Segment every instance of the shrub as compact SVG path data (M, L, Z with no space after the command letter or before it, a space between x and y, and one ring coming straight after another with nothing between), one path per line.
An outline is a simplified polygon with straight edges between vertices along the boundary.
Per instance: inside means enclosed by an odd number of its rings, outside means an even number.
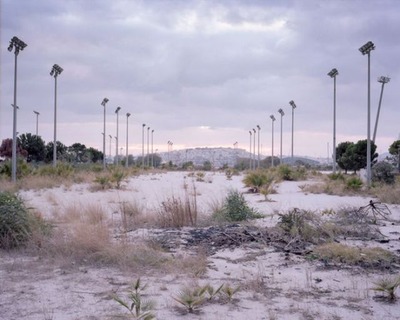
M246 187L250 187L254 190L253 191L257 193L261 191L259 190L264 187L264 189L272 184L273 180L273 177L265 171L257 170L259 171L253 171L249 173L244 177L243 182L244 183Z
M339 173L334 173L328 174L328 178L333 181L338 181L336 180L344 181L345 179L344 175L342 173L338 172Z
M385 277L375 282L374 281L375 287L371 290L378 291L382 292L386 294L387 294L387 296L388 300L392 301L396 299L395 293L396 289L400 286L400 276L398 276L393 278Z
M214 213L214 220L237 221L242 221L262 217L257 211L249 207L243 195L239 191L235 190L231 190L228 194L221 209Z
M387 184L394 184L395 182L395 178L394 169L392 165L386 162L378 162L372 169L372 175L373 181L386 183Z
M8 249L18 247L27 243L32 236L36 231L45 232L47 227L48 227L41 218L30 213L20 198L12 194L3 192L5 193L0 193L0 248Z
M363 184L363 183L361 179L357 177L350 177L346 182L346 189L355 191L360 190Z
M175 227L179 228L185 226L192 226L196 225L197 219L197 209L196 196L194 195L192 200L187 193L185 199L177 198L173 196L169 198L162 202L160 208L158 212L159 222L162 227Z

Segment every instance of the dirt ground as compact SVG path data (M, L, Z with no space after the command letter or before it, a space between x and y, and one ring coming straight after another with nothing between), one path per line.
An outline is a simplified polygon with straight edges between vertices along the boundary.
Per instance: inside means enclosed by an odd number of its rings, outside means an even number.
M388 302L372 289L375 282L385 276L399 274L399 265L394 264L387 268L367 268L307 259L304 255L280 249L272 243L254 235L255 241L237 240L235 245L216 243L212 239L202 243L212 249L207 252L201 251L198 246L187 245L191 228L184 228L180 230L135 228L129 234L130 241L152 240L165 234L171 235L166 242L170 246L168 254L177 259L189 257L200 260L205 254L207 265L206 272L187 274L181 270L149 269L134 270L129 268L96 266L82 263L76 264L67 257L51 259L25 251L0 251L0 319L11 320L129 319L129 312L112 298L115 294L126 299L129 286L140 277L142 282L148 285L142 297L155 301L154 313L158 319L247 319L251 320L274 319L322 319L333 320L346 319L359 320L385 319L389 320L400 319L400 301ZM64 207L73 204L79 206L83 203L99 203L106 207L111 225L115 227L116 212L120 203L126 200L139 202L145 212L152 212L166 196L182 194L183 186L189 179L184 172L168 173L142 176L129 179L121 190L92 191L90 185L85 184L35 191L25 191L20 193L28 205L53 221L61 218ZM276 213L296 208L307 210L334 210L348 206L359 207L368 203L369 198L359 197L343 197L302 193L300 187L308 182L284 182L277 186L277 193L269 196L270 201L261 201L265 198L261 195L245 193L248 204L266 216L248 225L249 230L255 228L264 229L276 225L279 217ZM225 196L228 190L235 189L246 192L240 175L228 181L223 173L207 173L204 182L195 182L198 205L202 214L207 215L211 205ZM195 313L188 313L175 301L183 287L208 284L218 288L222 284L239 289L231 301L217 298L206 302ZM395 222L378 221L379 229L386 241L350 239L341 239L341 243L362 248L380 246L400 257L400 224ZM400 221L400 206L390 205L392 221ZM228 231L224 232L228 238L232 236Z

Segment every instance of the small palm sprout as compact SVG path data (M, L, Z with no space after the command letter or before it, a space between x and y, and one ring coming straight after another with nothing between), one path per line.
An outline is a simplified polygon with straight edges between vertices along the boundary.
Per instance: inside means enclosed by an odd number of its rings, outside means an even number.
M200 308L201 304L207 299L204 296L205 292L207 291L207 287L201 287L197 286L193 288L186 287L181 290L178 297L173 297L173 299L185 307L188 312L189 313L193 313Z
M128 309L134 319L141 320L151 320L156 319L155 314L154 316L153 311L155 304L153 301L146 301L142 299L142 291L146 290L147 285L140 286L142 285L139 277L134 283L130 289L128 296L130 302L123 301L120 297L116 296L113 297L114 300L127 309Z
M222 293L226 296L229 302L232 302L233 298L234 295L240 290L240 286L235 287L235 288L227 284L222 288Z
M374 283L375 287L371 289L373 290L382 292L386 294L389 301L394 301L396 298L395 292L396 290L400 285L400 276L398 276L393 278L387 277L382 278Z

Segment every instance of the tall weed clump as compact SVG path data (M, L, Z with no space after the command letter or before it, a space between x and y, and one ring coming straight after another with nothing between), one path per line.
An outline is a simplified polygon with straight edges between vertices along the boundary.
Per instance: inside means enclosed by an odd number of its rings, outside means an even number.
M20 198L13 194L5 192L0 192L0 248L9 249L19 247L28 243L29 241L37 231L45 231L46 224L41 218L30 213L28 209Z
M256 171L252 171L246 174L246 175L243 180L243 184L244 183L246 187L249 187L253 189L253 192L257 193L261 191L261 189L265 189L269 187L272 184L273 180L273 176L266 171L262 170L258 170Z

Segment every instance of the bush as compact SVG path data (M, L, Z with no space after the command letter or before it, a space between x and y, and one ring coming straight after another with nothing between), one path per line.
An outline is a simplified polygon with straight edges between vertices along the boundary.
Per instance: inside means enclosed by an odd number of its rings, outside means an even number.
M214 218L218 220L222 218L222 220L231 221L241 221L258 218L262 217L257 211L249 207L244 197L240 192L236 190L231 190L226 198L223 206L218 212L214 213Z
M35 228L36 222L38 222L39 218L32 216L20 198L10 193L2 192L0 195L0 248L8 249L18 247L26 243L31 236Z
M373 181L386 183L387 184L394 184L395 182L395 178L394 169L392 165L386 162L378 162L372 169L372 177Z
M355 191L361 189L363 183L361 179L357 177L350 177L346 182L346 188L350 190L354 190Z
M265 171L257 170L259 171L253 171L249 173L244 177L243 182L244 183L246 187L250 187L252 188L254 192L258 193L263 186L269 186L271 185L273 180L272 176Z

